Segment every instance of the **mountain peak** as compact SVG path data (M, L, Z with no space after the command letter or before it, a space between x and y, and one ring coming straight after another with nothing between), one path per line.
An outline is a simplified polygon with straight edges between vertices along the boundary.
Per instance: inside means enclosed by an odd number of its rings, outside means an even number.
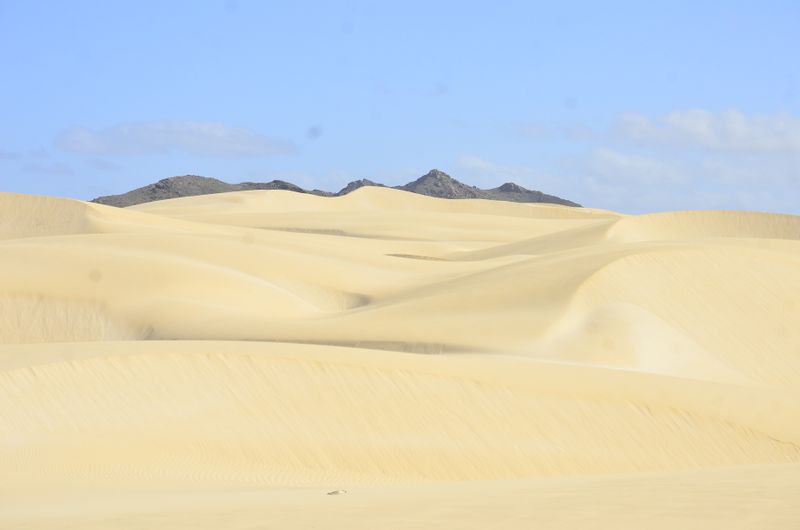
M425 182L434 182L438 181L441 182L456 183L462 186L470 187L460 182L452 177L448 174L440 170L436 169L431 169L430 171L420 177L415 181L420 183Z
M498 191L510 193L524 193L530 191L525 188L515 183L511 182L507 182L496 188Z
M232 185L235 187L242 190L284 190L302 193L306 193L306 190L292 183L281 180L273 180L266 183L260 183L246 182L236 185Z
M204 185L222 183L220 180L210 177L206 177L197 175L188 174L186 175L174 176L162 179L152 185L163 188L168 187L192 185Z
M435 197L446 198L477 198L479 195L479 189L462 183L440 170L436 169L432 169L426 174L414 181L402 186L396 188Z
M434 168L420 178L423 179L440 178L455 180L446 173L438 169Z
M340 195L345 195L353 191L362 187L369 186L385 187L383 184L377 183L368 179L359 179L350 182L335 195L342 196Z

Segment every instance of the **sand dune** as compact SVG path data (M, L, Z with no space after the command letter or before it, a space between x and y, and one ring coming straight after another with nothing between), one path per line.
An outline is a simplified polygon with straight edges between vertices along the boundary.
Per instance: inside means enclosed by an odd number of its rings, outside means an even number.
M124 209L46 197L0 193L0 477L0 527L64 528L69 527L306 527L324 521L328 527L480 526L578 528L593 527L788 528L800 525L800 326L800 217L750 212L678 212L629 217L601 210L475 200L449 201L384 188L362 188L343 197L327 198L281 191L251 191L162 201ZM439 507L400 515L427 502ZM347 494L330 498L325 491L345 488Z

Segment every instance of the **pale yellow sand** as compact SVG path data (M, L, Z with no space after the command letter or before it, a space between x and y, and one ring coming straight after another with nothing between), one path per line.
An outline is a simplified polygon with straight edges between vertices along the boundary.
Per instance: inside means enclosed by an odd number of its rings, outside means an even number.
M342 198L325 198L279 191L234 193L149 203L124 210L62 199L0 193L0 528L403 528L411 526L450 528L800 528L800 217L761 213L693 211L626 217L608 211L472 200L445 201L388 189L364 188Z

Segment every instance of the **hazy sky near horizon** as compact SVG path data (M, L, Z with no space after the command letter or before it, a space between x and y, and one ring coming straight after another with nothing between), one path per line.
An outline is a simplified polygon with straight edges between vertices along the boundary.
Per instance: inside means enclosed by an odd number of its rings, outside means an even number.
M285 179L306 187L335 190L360 177L399 185L436 167L465 182L487 188L511 181L589 205L632 213L679 209L746 209L800 213L800 3L794 1L544 2L376 2L215 0L211 1L74 1L0 0L0 106L0 190L88 199L98 195L120 193L172 175L199 174L231 182Z

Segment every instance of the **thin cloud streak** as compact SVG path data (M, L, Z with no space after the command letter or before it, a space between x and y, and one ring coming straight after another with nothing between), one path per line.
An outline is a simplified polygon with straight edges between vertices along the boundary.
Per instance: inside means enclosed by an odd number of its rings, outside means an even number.
M159 121L157 122L146 122L124 123L111 128L96 130L84 128L72 128L61 134L56 140L56 145L63 150L74 153L98 156L114 156L164 154L175 152L184 152L197 155L212 156L232 158L290 154L296 150L291 142L269 137L246 128L234 127L227 124L214 122L174 121Z
M20 158L21 156L19 153L11 151L0 149L0 160L15 160Z
M640 113L632 112L621 114L614 131L622 138L644 145L692 148L743 153L800 153L800 117L787 114L747 114L737 110L714 112L702 109L677 110L656 118L652 118Z
M89 168L101 171L116 171L122 168L119 165L107 160L94 158L96 159L86 159L85 163Z
M58 163L35 163L27 164L23 169L28 173L42 175L56 175L69 176L74 174L73 170L68 164Z

